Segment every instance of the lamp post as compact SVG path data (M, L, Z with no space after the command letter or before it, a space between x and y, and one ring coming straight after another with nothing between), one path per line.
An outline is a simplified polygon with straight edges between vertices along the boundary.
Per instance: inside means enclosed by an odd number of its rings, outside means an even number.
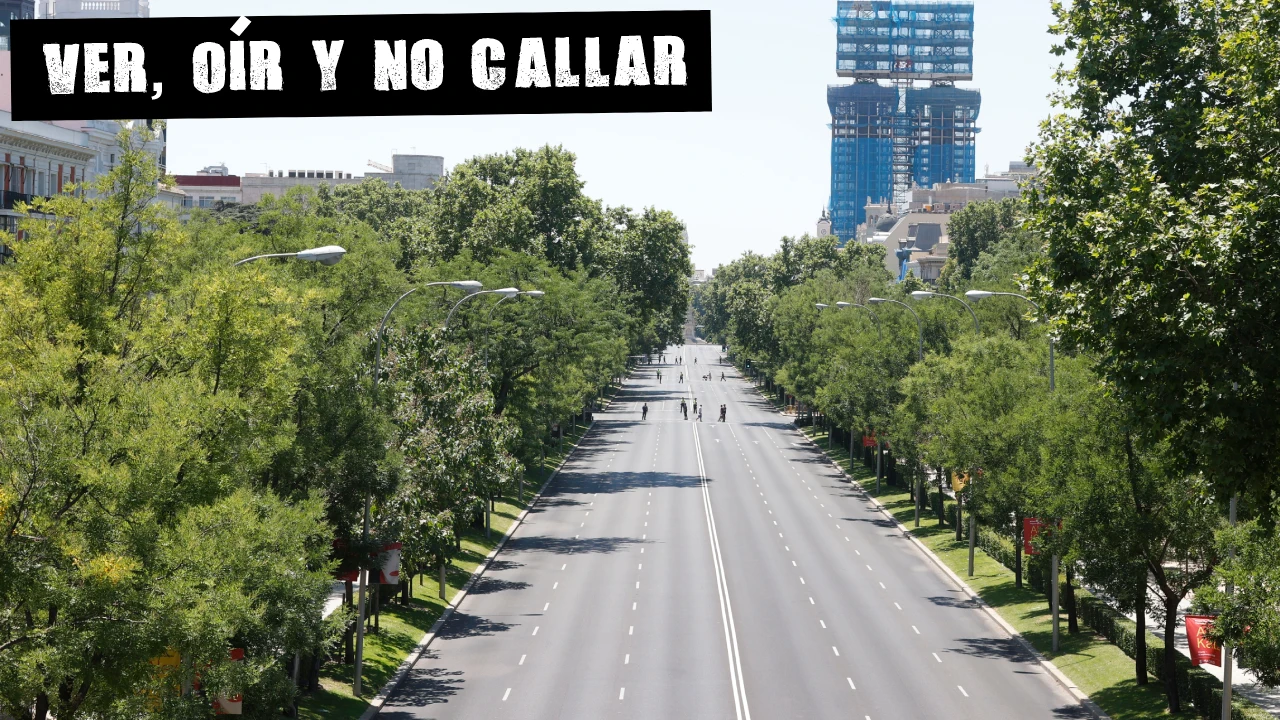
M266 254L249 257L233 263L233 268L259 260L270 258L291 258L311 262L317 262L324 266L332 266L341 261L347 251L339 246L324 246L292 253L282 253ZM294 661L294 682L297 683L298 667L300 656L295 654ZM365 530L367 535L368 511L368 505L366 501L365 516ZM359 678L357 673L356 685L358 689ZM0 264L3 264L3 255L0 255ZM188 691L184 684L183 693ZM4 249L3 245L0 245L0 250ZM361 589L363 599L363 585ZM360 693L357 688L356 695ZM296 702L294 706L296 713Z
M443 328L447 330L450 324L452 317L462 304L477 297L484 295L497 294L502 295L504 300L505 299L519 295L521 291L517 288L511 287L494 290L484 290L468 294L456 303L450 311L446 318Z
M878 335L878 340L882 340L882 330L879 318L875 312L865 305L855 303L841 302L837 302L835 307L842 309L853 307L864 309L871 315L875 323Z
M365 596L368 570L361 570L359 576L358 617L353 684L353 695L359 699L361 691L364 629L365 616ZM380 323L376 338L375 364L372 381L374 402L377 403L377 391L380 378L380 364L383 334L388 320L392 313L405 298L420 288L415 287L400 295L386 312ZM423 287L445 286L458 288L472 294L478 291L483 286L480 282L471 280L426 283ZM369 531L371 497L366 495L363 523L363 540L367 542Z
M950 295L928 291L913 291L911 294L914 299L923 300L935 297L948 298L961 303L970 314L975 324L975 331L980 334L980 327L978 319L973 309L969 304L964 302L961 298Z
M545 295L545 291L535 290L517 292L515 295L504 295L494 304L486 318L486 323L492 318L498 306L507 299L521 295L536 298L540 298ZM492 499L491 497L489 511L486 515L486 538L490 537L491 531ZM518 475L518 492L517 497L519 502L523 502L523 472ZM486 347L485 365L487 369L488 363L488 351Z
M924 361L923 334L922 321L916 312L907 304L899 301L885 298L871 297L867 302L872 305L877 305L887 303L898 305L906 309L916 320L918 332L918 356L920 361ZM877 496L879 492L879 487L883 454L882 445L877 436ZM915 511L915 526L919 527L919 501L917 496Z
M1050 570L1051 582L1052 645L1053 652L1058 652L1059 644L1060 615L1058 570L1060 559L1056 553L1051 556L1051 566ZM995 296L1016 297L1028 303L1040 314L1040 307L1029 298L1018 293L975 290L966 291L966 296L975 301ZM1050 391L1055 392L1054 340L1050 334L1049 341L1049 369ZM972 528L970 553L973 553ZM971 525L974 517L971 513ZM969 572L972 576L972 567Z
M275 258L294 258L305 261L316 262L326 266L331 266L337 264L347 252L344 248L337 246L324 246L292 253L280 253L257 255L235 262L232 266L239 266L262 259Z

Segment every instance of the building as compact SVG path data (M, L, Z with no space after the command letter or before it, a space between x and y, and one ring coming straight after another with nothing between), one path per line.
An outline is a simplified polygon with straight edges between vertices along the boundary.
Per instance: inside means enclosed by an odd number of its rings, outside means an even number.
M694 271L694 272L690 279L690 285L700 285L704 284L710 280L712 276L712 272L699 269Z
M10 51L10 36L11 30L10 21L20 19L32 19L36 17L35 0L0 0L0 51Z
M973 0L837 0L837 75L855 80L853 84L828 86L827 99L832 118L830 210L833 234L845 242L856 237L868 203L886 203L907 210L907 195L913 188L948 183L974 183L976 171L976 126L982 98L977 90L955 88L954 82L972 80Z
M887 205L867 205L870 220L874 220L875 224L869 224L869 235L865 241L885 248L885 267L894 277L903 278L903 259L907 260L907 269L915 272L916 276L926 280L936 280L946 259L949 247L948 230L951 215L946 213L912 212L897 216L887 212Z
M820 238L830 236L832 225L827 209L825 207L816 226L816 236Z
M91 147L88 133L47 122L28 121L14 122L9 109L0 109L0 151L3 155L3 189L0 193L0 231L11 235L18 234L17 220L24 215L15 210L19 203L31 203L38 197L48 196L63 192L68 185L84 181L98 153ZM13 255L0 241L0 264Z
M149 0L42 0L41 17L49 19L127 18L150 18Z
M174 175L176 186L183 194L184 205L188 207L211 208L218 204L242 203L243 199L240 177L231 175L226 164L215 166L209 166L192 175Z

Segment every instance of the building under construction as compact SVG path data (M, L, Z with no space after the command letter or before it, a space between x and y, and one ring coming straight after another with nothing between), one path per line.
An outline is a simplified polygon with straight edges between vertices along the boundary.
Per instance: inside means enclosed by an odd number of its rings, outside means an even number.
M945 182L974 183L976 170L975 142L980 104L979 91L955 88L954 82L972 80L973 1L839 0L837 18L837 75L854 79L854 84L828 86L828 104L832 114L831 185L830 208L833 234L845 242L855 236L868 202L903 203L910 188Z

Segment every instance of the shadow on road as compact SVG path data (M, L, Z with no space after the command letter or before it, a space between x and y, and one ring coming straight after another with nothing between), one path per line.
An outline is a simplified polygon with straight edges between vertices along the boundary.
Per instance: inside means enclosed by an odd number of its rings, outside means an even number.
M1021 663L1035 663L1034 658L1027 653L1014 638L960 638L961 647L949 647L946 651L981 658L998 659Z
M422 717L418 713L407 710L398 710L395 708L411 708L448 702L448 698L457 694L466 680L462 679L463 672L423 666L439 659L436 652L429 650L423 654L418 663L412 668L379 714L379 718L390 720L404 720Z
M436 637L445 640L493 635L510 629L515 626L508 623L493 621L483 617L472 615L456 610L440 630Z

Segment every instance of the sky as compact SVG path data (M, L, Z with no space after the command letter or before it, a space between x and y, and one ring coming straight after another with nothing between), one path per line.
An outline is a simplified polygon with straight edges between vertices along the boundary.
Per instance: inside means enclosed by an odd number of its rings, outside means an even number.
M389 165L393 152L444 156L446 169L473 156L559 144L576 154L586 193L609 205L670 210L687 225L695 268L712 270L750 250L766 254L775 251L782 236L812 233L830 194L830 117L825 98L826 85L848 82L835 76L835 0L630 0L606 3L583 0L385 0L356 4L348 0L151 0L152 17L378 13L420 13L710 9L712 13L713 111L706 113L225 119L170 121L168 140L169 171L175 174L190 174L208 165L225 163L233 174L290 168L342 170L361 175L371 160ZM1049 0L975 0L974 81L958 85L983 91L977 146L977 174L1004 172L1011 160L1021 160L1049 111L1056 59L1051 53Z

